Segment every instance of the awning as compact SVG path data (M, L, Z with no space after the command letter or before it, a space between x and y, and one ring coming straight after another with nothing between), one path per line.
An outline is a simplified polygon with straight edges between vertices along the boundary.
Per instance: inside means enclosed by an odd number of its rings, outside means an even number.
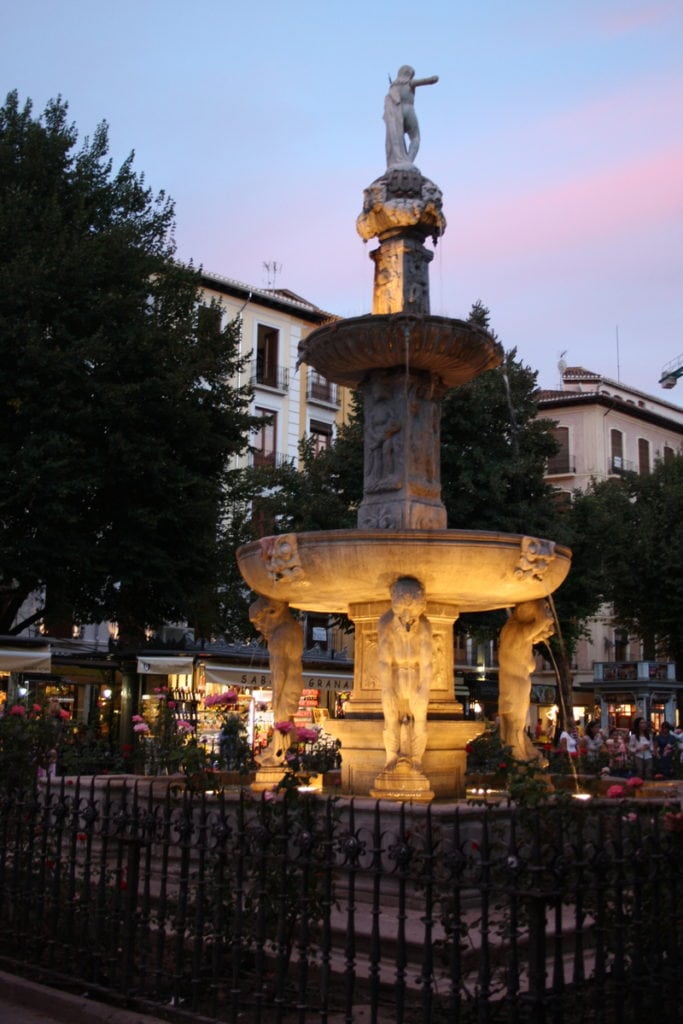
M51 655L49 647L36 649L0 648L0 672L24 672L51 673Z
M206 682L220 685L226 685L245 686L245 674L243 669L237 668L233 665L226 665L214 663L205 665L205 678ZM262 684L266 685L266 670L263 670L263 675L261 676Z
M186 675L191 675L193 672L194 658L190 657L176 657L151 656L147 657L138 657L137 662L137 672L140 674L154 674L167 675L171 674Z

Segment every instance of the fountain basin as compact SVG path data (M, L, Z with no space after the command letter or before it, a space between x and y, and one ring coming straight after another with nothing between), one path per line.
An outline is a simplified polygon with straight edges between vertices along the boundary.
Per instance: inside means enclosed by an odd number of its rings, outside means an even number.
M431 315L419 315L402 312L389 314L373 314L332 322L316 329L299 343L299 363L305 362L332 381L351 387L358 387L370 371L400 367L405 369L426 371L438 378L444 388L458 387L502 363L503 349L487 331L471 322Z
M430 602L446 602L463 612L486 611L546 597L562 583L570 569L571 551L550 541L521 535L482 531L448 530L422 531L340 530L269 536L240 547L236 553L240 571L247 584L259 594L289 603L292 607L313 612L346 613L351 605L388 599L390 587L401 576L414 576L422 582Z

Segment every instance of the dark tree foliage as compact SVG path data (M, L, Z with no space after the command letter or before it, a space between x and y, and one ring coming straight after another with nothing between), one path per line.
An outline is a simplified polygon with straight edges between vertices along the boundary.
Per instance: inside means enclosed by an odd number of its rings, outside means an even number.
M17 93L10 93L0 113L0 468L0 633L8 632L23 601L32 590L45 590L45 619L117 620L124 635L169 620L206 615L209 628L217 621L225 507L230 495L229 458L248 444L248 393L228 383L239 366L236 328L220 328L216 311L198 305L199 272L174 262L174 205L164 194L154 195L134 169L132 154L115 173L108 157L108 131L104 123L77 149L77 132L67 119L67 104L57 98L35 119L30 102L20 106Z
M547 459L557 451L551 421L537 418L536 385L537 373L516 358L516 350L507 351L501 366L448 393L442 405L441 438L442 496L448 512L449 528L518 532L546 536L554 521L552 490L544 480ZM478 301L472 308L469 319L490 330L488 310Z
M253 479L259 493L257 505L262 518L257 520L262 532L312 531L355 528L358 507L363 494L363 425L362 406L358 396L354 394L348 423L341 426L331 447L316 453L311 438L303 438L299 446L300 469L289 464L273 469L264 468L255 472Z
M676 661L681 672L683 664L683 456L678 455L669 460L658 462L650 475L626 474L622 479L598 482L585 494L576 496L572 510L576 533L582 532L585 557L579 558L582 574L592 571L598 577L605 601L612 603L616 620L644 642L645 655L649 660L664 655Z

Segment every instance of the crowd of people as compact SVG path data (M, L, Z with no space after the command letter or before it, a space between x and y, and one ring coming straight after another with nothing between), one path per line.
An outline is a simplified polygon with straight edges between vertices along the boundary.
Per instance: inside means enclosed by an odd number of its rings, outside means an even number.
M632 772L645 780L661 777L666 779L681 775L683 767L683 726L673 726L664 720L657 729L644 717L636 717L629 731L614 726L604 730L598 721L588 722L581 735L575 722L560 733L557 742L558 751L569 755L582 756L589 762L605 762L611 773L617 775Z

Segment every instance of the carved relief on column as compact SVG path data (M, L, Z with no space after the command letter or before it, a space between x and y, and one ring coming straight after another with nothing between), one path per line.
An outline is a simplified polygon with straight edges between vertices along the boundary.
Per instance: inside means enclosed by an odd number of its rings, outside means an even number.
M379 248L372 251L370 255L375 264L373 303L373 315L403 312L422 314L429 314L430 308L428 268L434 254L422 245L422 239L403 236L383 241Z
M358 528L381 529L444 529L448 520L441 498L439 446L440 436L440 400L443 390L438 379L424 371L411 371L406 368L374 373L372 380L362 386L365 416L364 495L358 514Z

